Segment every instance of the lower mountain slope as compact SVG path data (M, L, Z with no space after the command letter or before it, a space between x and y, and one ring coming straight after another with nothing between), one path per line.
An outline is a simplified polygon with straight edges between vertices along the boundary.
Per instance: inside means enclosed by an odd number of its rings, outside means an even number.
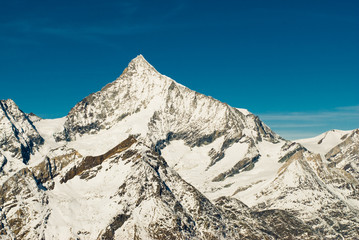
M238 200L224 196L212 202L191 185L184 181L175 171L170 168L162 157L131 135L114 148L104 154L94 157L83 157L73 150L68 149L55 152L37 166L25 168L15 174L1 186L1 233L4 239L164 239L310 239L320 239L319 235L309 226L287 211L254 211Z
M276 143L258 142L256 146L257 151L250 151L251 145L245 142L239 142L238 146L234 145L227 150L226 155L218 164L209 168L204 167L210 159L206 154L206 149L189 148L179 141L170 143L162 152L163 156L168 160L170 166L174 169L187 181L213 200L221 196L227 196L237 198L254 209L270 211L277 209L285 210L292 213L307 224L311 226L323 237L327 239L351 239L359 236L359 181L357 173L358 159L358 129L352 132L348 131L335 140L338 142L322 140L324 144L329 142L333 148L326 147L329 152L313 153L299 144L287 141L280 141ZM312 143L305 141L313 146L324 137ZM249 164L241 169L237 166L245 166L245 162ZM251 167L255 164L255 168Z
M301 150L291 156L279 171L277 177L267 186L253 196L254 209L281 209L289 211L312 227L327 239L355 239L359 234L359 202L358 200L359 184L358 180L349 175L344 171L330 167L324 162L319 154L313 154L305 150Z
M325 154L326 159L330 162L330 165L340 169L344 170L353 176L359 181L359 129L357 129L346 135L347 136L341 143L337 145Z

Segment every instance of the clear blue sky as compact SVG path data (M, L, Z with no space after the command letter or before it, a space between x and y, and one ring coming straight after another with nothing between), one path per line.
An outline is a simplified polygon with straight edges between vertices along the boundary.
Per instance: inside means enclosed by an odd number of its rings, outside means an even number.
M62 117L80 100L118 77L131 59L141 53L159 71L194 90L214 97L235 107L246 108L258 115L274 130L288 139L313 136L329 129L351 129L359 127L359 1L337 0L273 0L199 1L194 0L154 1L137 0L119 1L54 1L29 1L0 1L0 99L12 98L25 112L33 112L44 118Z

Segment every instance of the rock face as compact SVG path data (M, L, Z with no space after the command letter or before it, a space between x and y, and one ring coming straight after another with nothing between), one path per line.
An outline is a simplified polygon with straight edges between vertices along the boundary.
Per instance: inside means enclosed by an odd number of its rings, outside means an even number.
M43 143L43 138L39 134L31 121L27 115L21 111L18 107L13 101L9 99L10 100L0 100L0 129L1 133L0 140L0 148L3 152L7 152L12 157L20 159L25 163L29 162L30 156L36 148Z
M344 170L349 173L353 176L359 181L359 129L357 129L343 137L344 141L339 144L329 151L325 156L332 166L336 166L334 167Z
M193 91L160 74L140 55L131 62L119 78L77 104L65 118L54 120L43 120L32 114L24 114L12 100L1 100L0 123L0 233L1 239L354 239L359 238L359 161L358 157L359 131L330 131L315 138L291 142L283 139L272 131L254 115L245 110L231 107L224 103Z

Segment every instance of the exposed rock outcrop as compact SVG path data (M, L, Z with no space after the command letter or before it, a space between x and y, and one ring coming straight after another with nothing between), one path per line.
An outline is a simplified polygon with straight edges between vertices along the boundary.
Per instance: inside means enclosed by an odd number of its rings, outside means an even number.
M6 100L0 100L0 132L2 133L0 137L0 149L5 152L9 152L10 156L21 160L26 164L29 160L31 155L39 146L43 144L44 140L37 131L32 122L26 114L22 112L14 102L10 99Z

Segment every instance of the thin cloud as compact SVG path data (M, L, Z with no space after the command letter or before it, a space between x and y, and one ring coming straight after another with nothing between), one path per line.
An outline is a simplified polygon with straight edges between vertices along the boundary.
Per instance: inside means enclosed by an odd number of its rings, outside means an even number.
M311 123L291 123L289 124L271 124L271 127L274 128L304 128L315 127L324 126L324 124L316 123L317 124Z
M19 16L18 18L13 18L6 21L0 22L0 31L4 33L0 36L0 40L15 44L38 44L44 36L49 37L68 39L75 41L105 44L116 48L119 44L118 37L129 36L152 33L153 34L163 31L181 29L191 29L204 27L199 23L195 23L184 20L180 22L176 21L171 21L188 9L190 5L190 1L171 1L165 10L159 14L150 14L156 8L151 5L147 6L146 2L142 0L126 0L124 1L105 3L106 8L116 9L117 13L103 18L103 21L97 21L86 13L93 9L84 8L83 13L88 21L80 20L74 17L74 21L66 20L64 22L62 17L57 15L53 17L46 14L38 16L33 14L31 18Z
M338 129L347 130L354 129L359 127L359 106L346 106L342 107L338 107L330 111L308 112L287 112L268 114L269 113L262 114L258 114L261 119L272 129L286 139L296 139L313 137L331 129Z
M109 45L115 47L119 44L111 39L114 37L130 36L134 35L160 32L167 29L178 29L192 27L185 24L178 24L170 23L166 20L156 21L150 22L132 23L118 22L107 25L64 25L60 26L44 25L41 23L30 24L25 21L17 21L4 24L0 24L0 30L3 29L3 32L9 32L0 37L2 41L21 44L36 44L40 41L34 41L41 36L51 36L57 38L59 37L76 41L85 41ZM30 37L24 38L24 34L31 34Z
M295 140L308 138L317 136L321 134L323 132L319 131L304 131L306 132L300 131L296 131L294 130L292 131L278 130L277 133L284 138L290 140Z
M350 111L359 112L359 105L357 106L352 106L340 107L336 108L337 110L344 111Z
M312 112L290 112L274 114L259 114L263 120L274 121L312 121L333 120L337 120L338 118L345 119L359 119L359 106L349 106L345 107L338 107L332 111Z
M141 16L145 7L142 0L127 0L107 4L107 8L117 9L118 13L111 17L100 23L93 20L88 16L89 20L85 22L83 21L67 22L58 17L45 16L31 16L31 20L25 17L13 19L6 21L0 22L0 29L7 30L11 32L24 33L35 33L59 36L66 36L70 37L76 35L85 37L90 35L105 36L121 36L152 32L167 29L180 28L184 26L184 25L188 27L193 26L193 23L176 24L171 22L170 20L175 17L186 9L188 3L185 1L173 1L167 11L160 14L148 14L148 16ZM151 13L151 8L147 10Z

